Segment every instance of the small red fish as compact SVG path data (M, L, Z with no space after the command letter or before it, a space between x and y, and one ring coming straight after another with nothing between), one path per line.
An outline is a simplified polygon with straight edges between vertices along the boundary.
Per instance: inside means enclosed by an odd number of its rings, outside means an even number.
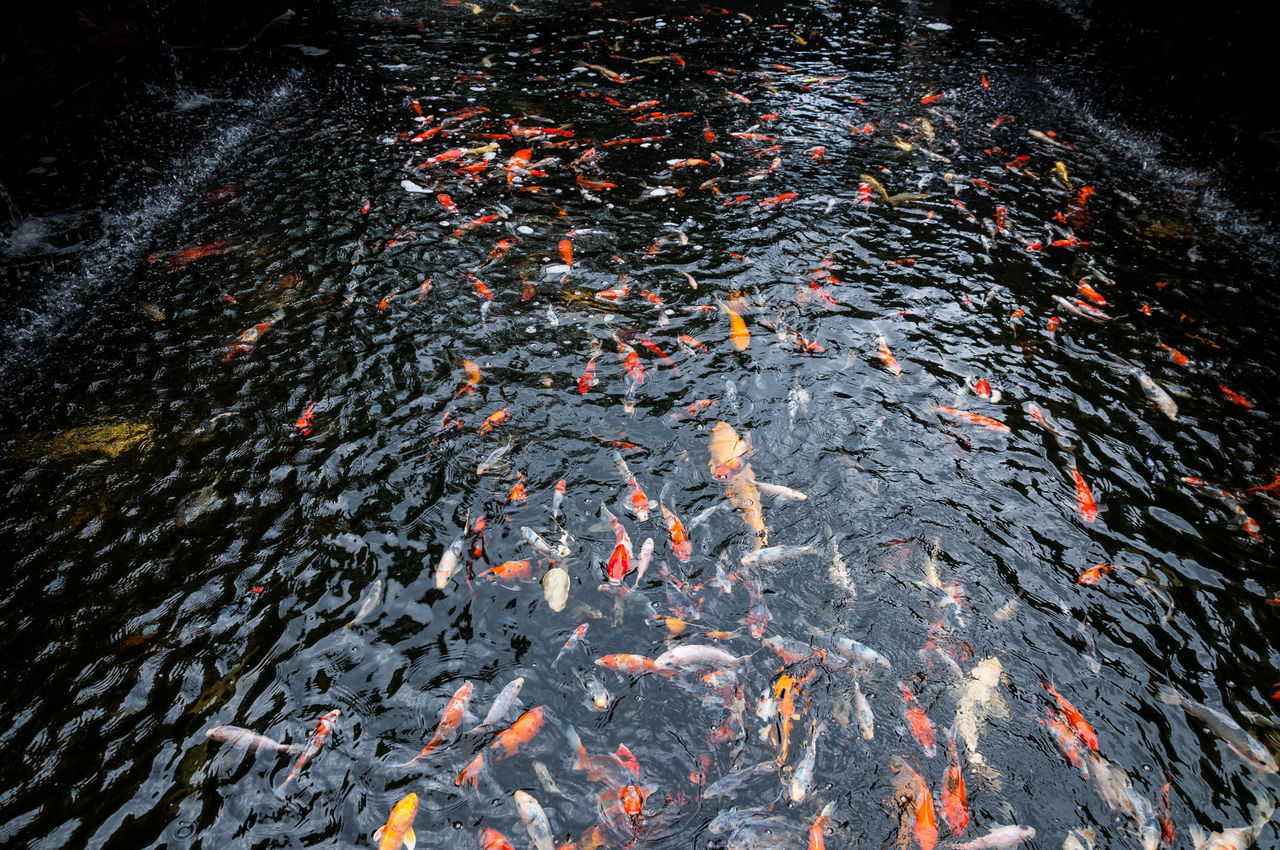
M936 754L937 735L932 723L924 712L919 706L912 692L904 683L898 682L906 710L906 716L913 736L921 746L927 756L931 758Z
M484 421L480 427L478 433L482 435L493 431L495 427L504 423L507 417L509 408L503 407L488 416Z
M572 242L568 239L559 240L558 246L558 250L563 263L567 266L573 266L573 249Z
M1246 408L1252 408L1252 405L1246 397L1232 390L1221 383L1217 383L1219 387L1229 400L1236 404Z
M595 358L591 358L583 374L578 382L578 389L581 394L586 394L596 382L595 373Z
M770 206L789 202L794 200L800 196L795 192L786 192L771 198L758 202L757 207L763 207Z
M1093 751L1098 751L1098 742L1096 733L1080 712L1048 682L1042 682L1042 686L1053 696L1061 712L1076 735Z
M467 277L471 282L478 296L488 301L493 301L494 296L492 292L486 284L474 275L468 274Z
M1111 572L1115 569L1115 565L1111 564L1099 564L1082 572L1078 580L1078 584L1085 585L1095 585L1101 580L1102 576Z
M304 765L321 750L322 746L329 740L335 730L337 720L341 713L340 709L334 709L323 716L318 722L316 727L297 761L276 793L281 795L285 789L299 774Z
M938 411L949 417L984 427L999 433L1010 433L1010 428L1004 423L989 417L944 406L934 406ZM988 396L990 391L988 387Z
M439 193L437 196L438 203L447 211L451 213L457 212L457 206L449 195L444 193Z

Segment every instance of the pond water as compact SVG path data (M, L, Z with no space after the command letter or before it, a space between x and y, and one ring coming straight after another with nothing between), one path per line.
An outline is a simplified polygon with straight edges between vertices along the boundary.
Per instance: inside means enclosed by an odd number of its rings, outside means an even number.
M30 146L6 233L3 452L6 653L0 836L8 847L367 846L398 800L415 792L421 846L480 847L485 828L528 842L513 796L521 788L543 807L556 845L691 847L931 846L921 790L929 788L943 845L996 833L992 841L1059 848L1072 830L1091 830L1098 847L1192 847L1192 832L1257 825L1259 845L1274 845L1278 581L1271 566L1279 462L1273 419L1276 248L1245 186L1141 122L1141 93L1095 95L1089 52L1018 34L1017 22L926 5L402 4L354 3L325 17L297 15L239 53L176 50L136 79L103 80ZM234 725L299 746L333 710L341 712L293 779L296 753L237 748L208 731ZM967 787L967 829L950 839L958 805L944 774L956 762ZM519 702L474 734L497 694L519 677ZM469 710L418 760L455 693ZM478 752L485 757L476 789L459 779ZM669 533L668 509L687 529L687 548Z

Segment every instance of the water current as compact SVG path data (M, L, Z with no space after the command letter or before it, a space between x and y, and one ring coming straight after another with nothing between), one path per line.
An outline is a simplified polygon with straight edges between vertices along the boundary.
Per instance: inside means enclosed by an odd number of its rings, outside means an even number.
M1078 829L1102 847L1193 847L1193 832L1255 826L1259 846L1275 846L1278 656L1272 639L1280 588L1271 568L1279 458L1273 422L1276 252L1267 211L1232 194L1229 176L1091 90L1088 48L1034 49L999 23L926 5L517 3L349 4L324 20L300 16L216 67L179 49L165 75L49 138L24 187L57 170L82 176L56 203L17 193L4 247L7 313L0 377L12 404L1 416L6 562L0 844L35 848L368 846L399 800L415 792L420 846L479 848L486 828L526 845L516 790L540 802L556 846L769 847L931 847L924 788L944 846L995 833L996 846L1060 847ZM341 712L293 779L298 753L238 748L214 727L237 726L299 746L333 710ZM519 677L518 703L474 733L498 692ZM419 761L455 693L468 710ZM967 785L967 828L958 827L953 764ZM462 777L478 752L484 765L474 789Z

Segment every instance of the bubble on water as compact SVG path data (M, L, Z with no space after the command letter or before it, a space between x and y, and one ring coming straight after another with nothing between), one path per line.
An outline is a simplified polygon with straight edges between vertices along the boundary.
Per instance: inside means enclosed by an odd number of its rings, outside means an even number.
M534 232L533 228L527 225L520 225L516 227L516 231L524 235L528 235Z

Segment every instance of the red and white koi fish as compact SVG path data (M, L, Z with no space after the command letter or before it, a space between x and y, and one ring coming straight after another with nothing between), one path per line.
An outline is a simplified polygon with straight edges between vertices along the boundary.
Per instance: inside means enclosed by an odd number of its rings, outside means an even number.
M287 787L299 774L306 763L319 752L332 735L336 727L337 720L341 713L340 709L335 709L322 716L297 761L284 781L276 791L277 796L282 795Z
M583 641L589 625L588 623L583 623L575 629L566 642L553 661L551 666L554 668L564 655L568 654Z
M464 714L472 693L473 687L472 683L468 680L456 691L446 706L433 736L420 753L411 760L410 764L424 758L441 745L451 742L457 735Z
M621 583L625 576L632 568L632 560L633 552L631 540L625 528L617 518L607 508L602 506L601 510L610 523L616 535L615 547L607 565L607 571L609 582L616 585Z
M943 406L935 406L936 410L950 418L987 428L1000 433L1010 433L1010 428L1004 423L986 416Z
M1094 522L1098 513L1098 508L1092 496L1091 491L1086 481L1075 465L1072 465L1071 470L1075 485L1078 512L1086 522Z
M687 562L692 555L692 543L683 525L675 513L668 509L660 500L659 506L666 520L671 539L672 551L676 558L683 562Z

